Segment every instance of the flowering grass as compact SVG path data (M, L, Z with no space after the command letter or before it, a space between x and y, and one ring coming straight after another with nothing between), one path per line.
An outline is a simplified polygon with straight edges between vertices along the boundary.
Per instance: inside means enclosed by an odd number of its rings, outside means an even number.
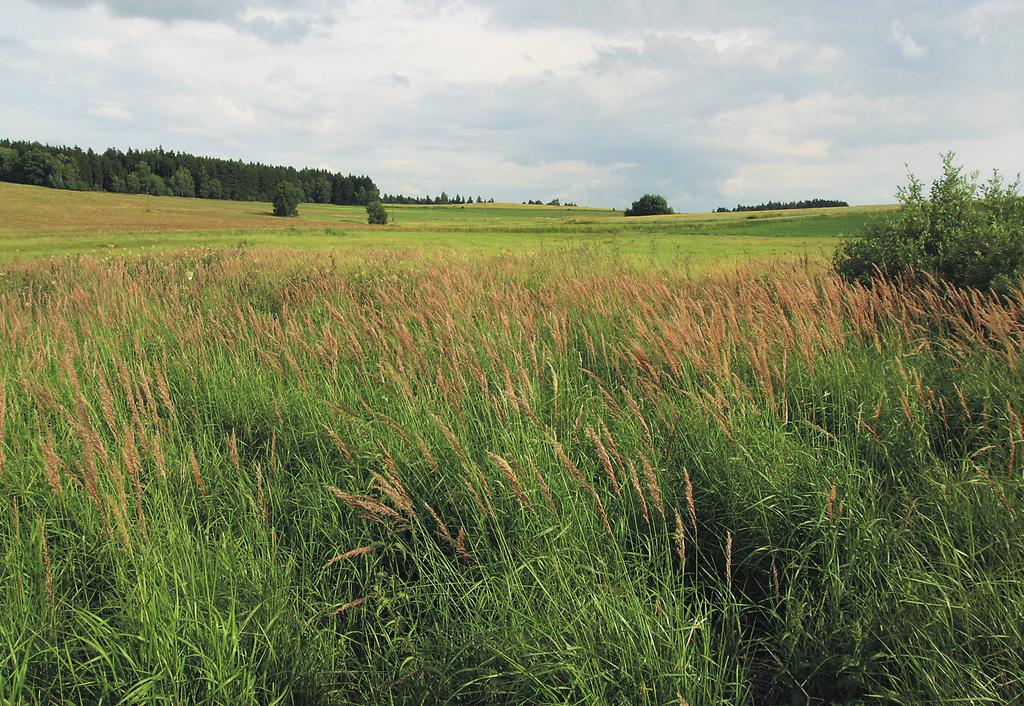
M462 259L382 251L330 262L314 253L224 249L153 257L57 259L11 264L0 279L0 554L0 703L631 703L1014 703L1024 699L1024 572L1022 511L1024 298L1002 299L932 285L853 287L811 265L791 263L695 278L676 268L643 266L586 248L543 256L498 255Z

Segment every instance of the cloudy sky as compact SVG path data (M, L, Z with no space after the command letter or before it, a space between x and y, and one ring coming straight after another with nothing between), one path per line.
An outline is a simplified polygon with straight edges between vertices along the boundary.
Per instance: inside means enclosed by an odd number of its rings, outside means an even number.
M483 194L505 200L559 197L587 204L622 207L644 192L662 192L677 209L698 210L770 199L843 198L856 203L890 202L908 164L924 178L935 174L940 151L955 150L969 167L1015 174L1024 168L1024 0L865 0L861 2L722 0L0 0L0 136L103 148L162 146L210 155L370 174L386 192Z

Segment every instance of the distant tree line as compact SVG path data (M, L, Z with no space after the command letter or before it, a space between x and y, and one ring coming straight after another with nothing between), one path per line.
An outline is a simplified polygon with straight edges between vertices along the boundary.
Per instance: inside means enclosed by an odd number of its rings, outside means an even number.
M737 205L734 209L729 209L725 207L720 207L714 211L718 213L735 212L766 211L771 210L807 209L820 208L849 207L848 203L840 200L820 199L819 198L806 200L789 202L781 202L771 201L753 206Z
M557 198L556 198L546 203L541 200L530 200L522 202L523 205L552 206L577 207L577 203L570 202L563 203Z
M3 140L0 144L0 180L63 189L240 200L271 201L282 183L293 183L301 192L301 200L305 202L360 205L379 199L379 190L370 177L334 173L321 169L301 169L198 156L182 152L166 151L162 148L122 152L112 148L101 153L76 147L42 145L37 142Z
M485 201L482 196L477 196L475 201L473 197L468 195L464 197L458 194L453 197L449 197L444 191L436 198L429 195L418 197L384 194L380 199L381 203L388 204L436 205L460 205L476 203L479 204L496 202L493 197Z

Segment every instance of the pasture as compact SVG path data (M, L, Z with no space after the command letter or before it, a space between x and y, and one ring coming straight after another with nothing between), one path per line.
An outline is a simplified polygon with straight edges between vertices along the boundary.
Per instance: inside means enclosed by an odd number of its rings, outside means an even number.
M833 246L878 209L772 214L684 215L628 221L610 211L507 206L395 208L396 224L370 229L361 209L302 205L298 220L273 219L267 205L68 192L0 185L0 703L171 704L626 704L1019 703L1024 697L1024 468L1024 299L960 291L937 283L850 285L823 267Z

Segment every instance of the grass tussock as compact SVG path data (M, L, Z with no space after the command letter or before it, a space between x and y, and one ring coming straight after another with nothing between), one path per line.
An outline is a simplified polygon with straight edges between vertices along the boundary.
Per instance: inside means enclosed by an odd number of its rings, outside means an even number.
M1000 298L931 284L858 286L795 266L692 280L677 273L602 266L575 258L496 258L462 261L370 255L345 263L223 251L146 259L56 261L11 267L0 283L0 483L5 510L0 515L0 701L14 703L906 703L1014 703L1024 699L1024 575L1021 466L1024 455L1024 298Z

